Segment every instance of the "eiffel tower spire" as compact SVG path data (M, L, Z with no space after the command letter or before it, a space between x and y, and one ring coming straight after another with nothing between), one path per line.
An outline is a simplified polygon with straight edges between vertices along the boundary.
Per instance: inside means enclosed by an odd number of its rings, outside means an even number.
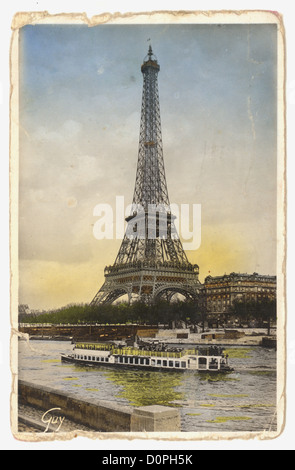
M143 84L138 161L131 216L126 218L127 224L126 232L117 256L114 265L105 268L105 282L92 301L92 305L108 302L112 302L117 298L127 293L130 301L135 296L143 301L150 302L161 297L171 298L177 291L187 297L192 298L196 297L199 284L198 277L198 266L190 264L176 230L174 222L175 218L171 212L165 173L163 152L158 85L158 75L160 67L150 44L148 52L140 69L143 75Z
M149 51L141 68L143 76L143 87L140 132L138 162L136 180L133 201L134 204L141 204L146 210L148 204L163 204L169 206L169 201L165 173L163 155L159 99L158 86L158 74L160 67L152 51L152 47L149 45Z

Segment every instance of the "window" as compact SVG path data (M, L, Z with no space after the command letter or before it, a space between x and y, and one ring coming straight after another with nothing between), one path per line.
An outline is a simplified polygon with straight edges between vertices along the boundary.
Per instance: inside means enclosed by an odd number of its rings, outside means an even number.
M151 365L154 366L155 366L156 363L154 359L151 360Z
M173 361L169 361L169 367L173 367Z
M133 358L130 358L130 364L133 364Z
M143 365L144 365L144 358L140 358L140 364Z
M91 356L88 356L88 360L90 361L91 360Z
M101 361L104 362L104 357L101 357ZM117 359L117 358L116 357L116 359Z
M160 365L161 367L161 360L159 358L157 361L157 365Z
M167 360L163 360L163 366L166 367L167 367Z
M178 368L180 367L180 362L178 361L175 362L175 367Z
M138 364L139 363L139 359L137 356L135 359L135 364Z
M87 356L84 356L84 360L87 360Z
M93 355L92 360L93 361L95 361L95 357Z
M96 358L96 361L100 361L98 360L100 359L98 355Z
M105 360L105 362L109 362L109 358L106 357Z
M199 369L206 369L207 367L207 358L203 357L200 357L198 363L199 361Z
M122 355L119 359L120 363L123 363L123 358Z
M146 359L146 365L149 365L150 364L150 360L148 359Z
M182 368L186 368L186 362L181 362L181 366Z

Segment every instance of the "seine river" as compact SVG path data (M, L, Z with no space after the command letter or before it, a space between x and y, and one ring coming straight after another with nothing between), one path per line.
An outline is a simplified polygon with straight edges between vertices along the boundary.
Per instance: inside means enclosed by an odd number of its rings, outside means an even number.
M228 347L227 352L230 358L230 365L236 370L232 373L212 375L187 372L130 371L114 369L83 367L60 363L60 353L70 353L74 347L70 342L44 341L37 341L19 341L19 378L37 384L43 385L66 392L74 393L77 398L82 397L92 401L99 400L113 401L124 405L141 406L156 404L179 407L183 432L226 432L276 430L276 351L257 347Z

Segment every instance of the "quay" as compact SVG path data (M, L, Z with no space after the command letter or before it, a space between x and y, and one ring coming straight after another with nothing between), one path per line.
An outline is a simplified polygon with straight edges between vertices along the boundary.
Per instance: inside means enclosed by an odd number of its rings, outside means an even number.
M134 341L135 336L141 339L149 341L157 341L182 345L191 344L199 345L242 346L256 346L275 347L276 337L276 330L272 329L271 337L274 341L267 341L266 329L250 328L233 328L211 329L205 332L195 331L188 328L176 329L169 329L153 325L101 325L97 324L93 325L45 325L20 324L19 328L19 332L29 335L30 340L58 340L71 341L75 342L82 341L96 342L117 341Z
M61 340L70 340L77 341L81 340L86 341L103 341L124 340L132 338L136 335L142 337L155 337L159 330L158 326L134 325L112 325L88 324L80 325L70 324L66 325L44 324L19 324L19 332L29 335L30 339L44 339L48 340L52 339Z
M60 428L56 427L60 433L63 431L63 422L69 420L77 424L76 430L81 429L81 425L87 429L98 432L177 432L181 431L180 415L179 410L171 407L156 405L139 407L135 407L120 405L116 403L99 400L91 402L82 398L77 399L75 394L71 393L67 393L47 387L19 380L18 385L18 391L19 405L25 407L30 407L36 410L40 410L39 419L26 419L22 415L22 422L28 425L31 423L33 427L37 428L39 423L39 427L46 429L44 424L47 422L51 425L48 431L54 433L54 429L48 419L41 419L45 412L52 410L57 410L60 418Z

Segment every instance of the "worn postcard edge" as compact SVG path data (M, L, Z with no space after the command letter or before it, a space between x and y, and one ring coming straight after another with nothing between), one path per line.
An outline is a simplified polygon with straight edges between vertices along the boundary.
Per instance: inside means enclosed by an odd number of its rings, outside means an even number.
M11 328L10 367L12 376L11 385L11 432L17 440L34 442L38 441L69 440L81 435L93 439L148 439L168 441L184 441L250 439L262 440L278 438L284 431L286 415L286 204L286 144L285 49L285 33L282 16L279 12L258 10L226 11L219 11L159 11L135 13L105 13L88 18L85 13L63 13L51 15L47 12L17 12L13 18L11 27L12 31L10 51L10 166L9 170L10 192L10 316ZM18 41L20 28L28 24L86 24L91 27L100 24L137 24L146 23L155 24L168 23L172 24L207 23L233 23L237 24L258 23L276 23L278 28L278 122L277 133L278 139L277 156L277 280L278 320L277 324L278 338L277 371L277 414L278 424L276 432L216 432L144 433L112 433L86 432L78 430L72 432L50 433L36 433L18 432L18 362L17 357L19 332L18 327L18 170L19 144L18 140L19 124L19 111L18 102L19 98L18 77Z

